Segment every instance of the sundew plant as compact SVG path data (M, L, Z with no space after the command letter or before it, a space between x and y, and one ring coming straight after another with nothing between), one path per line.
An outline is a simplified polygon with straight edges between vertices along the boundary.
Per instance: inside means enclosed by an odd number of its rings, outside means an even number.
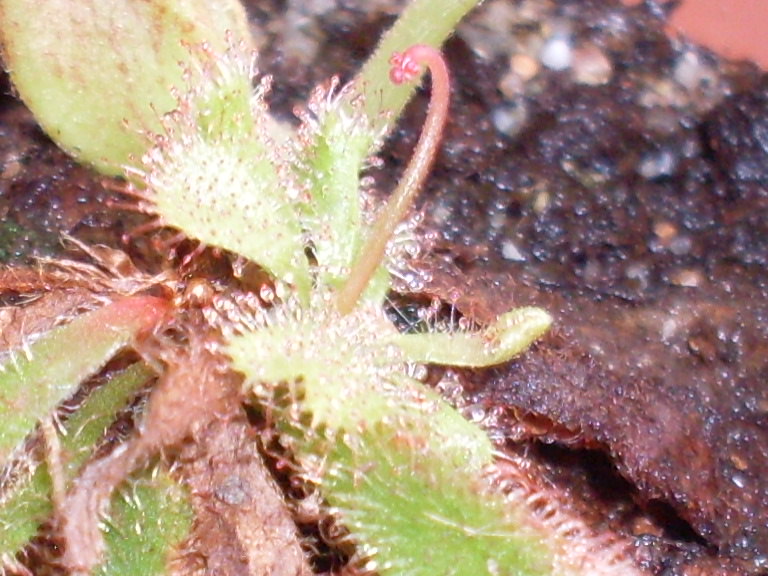
M0 549L4 572L24 572L22 557L42 521L58 536L58 568L72 574L166 574L173 550L182 545L195 519L182 482L157 462L158 455L187 441L234 401L263 413L299 478L344 529L353 548L350 568L370 573L401 575L528 575L601 573L600 551L573 552L568 539L579 533L572 527L558 531L535 515L530 502L498 484L497 453L487 434L416 377L418 365L437 364L478 368L506 362L524 351L551 325L550 315L538 308L514 309L477 331L435 325L421 331L400 332L387 313L392 274L408 267L408 255L397 240L440 145L450 101L449 72L438 48L475 1L417 0L410 4L357 77L344 86L334 78L311 93L295 131L271 118L267 103L271 78L258 76L243 9L235 0L65 1L0 0L3 57L17 90L52 139L78 159L109 175L122 176L119 203L149 215L149 222L133 236L170 229L199 246L184 259L186 268L207 249L232 263L233 282L210 283L172 269L158 276L121 272L103 263L95 249L81 245L93 263L47 262L33 274L72 287L87 285L96 294L33 333L22 333L0 357L0 453L4 468L0 486ZM384 206L377 206L364 173L424 71L431 74L431 99L423 130L410 163ZM133 431L116 449L96 450L104 431L147 381L155 380ZM88 394L77 390L121 350L134 349L140 358ZM5 284L24 286L30 270L3 271ZM57 406L75 393L80 396L65 418ZM130 485L131 499L112 496Z

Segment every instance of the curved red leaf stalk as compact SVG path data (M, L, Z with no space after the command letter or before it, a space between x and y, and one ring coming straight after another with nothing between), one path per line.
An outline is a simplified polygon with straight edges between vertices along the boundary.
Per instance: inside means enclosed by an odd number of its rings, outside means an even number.
M424 126L412 158L403 175L393 195L383 210L346 283L338 296L338 308L343 315L352 311L369 281L380 264L386 250L387 244L396 227L403 218L423 184L435 158L447 118L450 95L450 80L447 65L440 51L430 46L417 44L412 46L402 53L394 53L391 58L390 80L396 84L413 81L420 75L422 66L429 68L432 78L431 97Z

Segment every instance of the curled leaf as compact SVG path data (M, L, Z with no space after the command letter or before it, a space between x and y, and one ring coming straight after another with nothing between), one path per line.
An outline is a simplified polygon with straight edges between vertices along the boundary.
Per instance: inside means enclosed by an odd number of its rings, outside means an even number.
M467 331L400 334L397 338L398 345L402 348L409 360L416 362L443 364L454 366L477 367L493 366L510 360L524 351L547 332L552 322L552 317L542 309L534 307L522 307L510 311L502 315L490 326L479 332L471 332Z

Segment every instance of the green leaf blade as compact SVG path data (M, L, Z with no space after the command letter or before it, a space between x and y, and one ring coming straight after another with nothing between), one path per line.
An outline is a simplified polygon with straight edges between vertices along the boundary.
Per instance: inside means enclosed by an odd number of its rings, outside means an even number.
M183 70L180 63L190 63L191 55L185 46L208 41L215 47L224 49L227 30L243 41L250 39L243 7L235 0L153 0L137 2L128 0L35 0L33 16L27 0L0 0L0 41L5 62L18 92L46 131L59 145L75 157L106 173L119 174L132 157L140 157L149 145L145 133L160 131L160 117L176 106L170 89L183 87Z
M92 392L79 409L63 423L64 434L60 437L63 458L63 472L70 481L85 461L92 453L94 447L116 415L149 379L153 374L144 364L136 364L110 377L108 382ZM0 508L0 558L10 558L35 534L41 522L53 513L52 498L52 483L47 464L39 462L31 476L17 480L4 494Z
M441 428L429 425L422 417L410 422L401 418L395 426L383 421L343 443L339 438L328 455L328 473L324 475L320 487L329 502L361 545L357 553L366 566L385 576L476 576L480 574L512 576L548 576L552 574L553 552L543 541L543 535L531 526L496 492L476 472L446 456L445 450L429 446L436 432L440 438Z
M74 392L85 378L96 373L119 350L129 345L141 332L152 328L167 313L168 305L165 301L152 297L124 298L97 310L81 315L68 324L55 328L27 347L26 352L14 351L11 357L0 366L0 463L4 462L10 453L33 429L36 423L50 413L56 405Z
M138 478L129 479L122 492L115 495L105 533L107 552L105 561L95 572L95 576L123 576L127 575L160 576L170 574L169 559L174 550L188 535L192 526L193 512L187 493L165 470L160 470L142 472Z

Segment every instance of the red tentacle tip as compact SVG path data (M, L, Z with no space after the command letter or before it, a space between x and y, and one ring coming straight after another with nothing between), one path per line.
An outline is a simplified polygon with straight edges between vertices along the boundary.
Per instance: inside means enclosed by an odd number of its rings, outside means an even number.
M419 64L410 53L410 49L403 53L394 52L390 58L389 62L391 66L389 74L390 80L396 84L400 84L412 81L418 77L421 72L421 68Z

